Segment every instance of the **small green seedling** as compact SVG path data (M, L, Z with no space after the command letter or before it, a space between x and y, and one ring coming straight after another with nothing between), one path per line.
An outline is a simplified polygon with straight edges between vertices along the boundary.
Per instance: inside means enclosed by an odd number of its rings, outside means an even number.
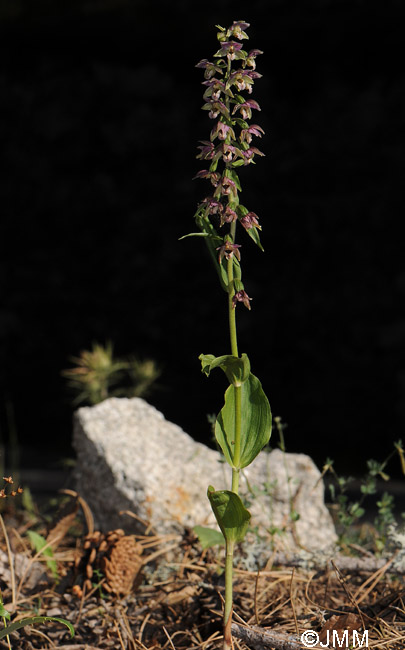
M41 535L34 531L28 530L27 533L31 543L37 554L41 554L48 558L46 561L47 566L57 583L59 579L59 572L58 574L57 564L53 556L53 551L51 547L45 538Z
M195 217L198 232L186 236L198 236L204 239L218 275L220 283L227 296L230 354L219 356L208 354L199 355L203 372L208 376L213 369L221 368L230 384L225 393L225 403L215 422L215 436L227 462L232 468L231 490L215 490L213 486L208 486L208 497L221 532L208 530L201 527L195 529L205 547L225 541L226 554L224 624L224 650L232 647L231 629L233 600L232 591L233 557L235 544L243 540L249 524L250 515L238 494L240 471L252 462L268 442L271 434L272 420L270 406L259 380L251 371L247 354L239 354L236 324L236 308L241 303L250 310L250 299L242 281L240 245L236 240L237 228L248 235L262 251L259 232L261 228L256 214L239 202L241 187L237 168L256 163L254 157L265 155L252 144L253 137L260 137L264 132L260 126L250 123L252 112L260 110L259 104L250 97L254 81L262 76L256 71L256 57L263 52L257 49L243 50L241 41L248 38L245 31L250 25L243 21L235 21L228 29L217 25L219 46L212 63L204 58L196 67L204 69L204 108L214 123L208 141L202 141L198 158L207 162L208 168L198 172L196 178L207 179L211 185L211 194L205 197L198 206Z

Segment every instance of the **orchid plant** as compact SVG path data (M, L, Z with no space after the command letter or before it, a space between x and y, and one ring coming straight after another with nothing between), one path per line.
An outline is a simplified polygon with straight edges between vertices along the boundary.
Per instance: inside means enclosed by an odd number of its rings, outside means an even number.
M200 202L194 217L199 231L186 236L199 236L204 238L218 274L221 285L227 295L230 345L230 353L218 357L211 354L200 354L203 373L208 376L214 368L222 368L230 384L225 393L225 403L216 420L215 435L226 460L232 469L231 490L215 490L213 486L208 486L208 498L224 539L226 552L225 569L224 650L232 647L231 631L233 600L232 592L233 576L233 555L235 545L243 540L249 525L250 515L239 495L239 479L241 470L252 462L270 439L272 423L270 406L257 377L252 374L248 357L245 353L239 354L236 321L236 309L240 303L249 310L251 300L242 282L241 261L241 247L236 238L239 231L247 233L258 247L263 251L259 232L261 228L257 215L239 202L241 187L237 168L255 163L255 157L264 155L252 142L254 137L261 137L264 132L260 126L249 123L253 111L260 111L259 103L250 98L255 80L262 76L256 71L256 57L263 53L255 48L247 52L242 46L249 24L243 21L235 21L228 29L218 26L219 50L213 55L214 61L202 60L196 66L204 70L204 108L214 123L209 140L200 142L198 158L207 163L208 168L198 172L195 178L208 180L212 186L211 194Z

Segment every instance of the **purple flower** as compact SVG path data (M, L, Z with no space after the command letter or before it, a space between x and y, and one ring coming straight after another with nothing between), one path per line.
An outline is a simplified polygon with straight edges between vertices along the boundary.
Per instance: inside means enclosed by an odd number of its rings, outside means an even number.
M250 76L246 71L242 70L238 70L231 73L230 78L230 83L236 86L236 88L240 91L247 89L250 93L250 87L253 83L253 82Z
M240 40L245 39L249 38L248 37L244 31L246 29L250 26L250 24L243 21L234 21L232 25L227 31L227 37L233 36L239 39Z
M223 102L215 100L216 101L210 100L202 106L202 110L209 110L209 117L212 119L216 119L221 112L225 117L229 118L229 112L226 106Z
M192 180L199 178L205 178L209 179L214 186L215 187L217 187L220 180L220 174L217 172L211 172L207 170L201 170L194 176Z
M231 162L235 151L235 147L231 145L224 143L223 143L221 148L222 152L222 158L225 163L227 162Z
M252 140L252 135L259 136L257 137L262 137L261 134L265 132L264 131L260 126L256 125L251 125L250 127L241 131L240 138L242 142L247 142L249 145Z
M234 253L238 260L240 260L240 253L238 249L242 246L237 244L227 241L221 246L215 249L219 251L219 263L220 265L224 256L228 260L232 258Z
M249 52L246 59L246 64L254 70L255 70L256 66L256 62L255 60L257 55L263 54L262 50L254 49L250 51Z
M207 213L213 215L218 213L218 214L222 215L224 208L223 204L219 201L218 201L213 197L206 197L201 203L206 205L206 215L207 217Z
M205 68L205 70L204 75L205 79L209 79L214 76L215 73L217 72L221 73L222 71L221 67L218 66L213 63L212 63L205 59L203 59L194 67L201 68Z
M236 220L237 219L237 215L235 211L231 209L228 204L225 210L221 216L220 223L220 227L221 227L226 223L230 223Z
M202 84L208 86L207 90L204 93L204 98L206 99L211 98L212 101L219 100L221 93L225 90L225 86L223 81L214 78L204 82Z
M261 110L259 104L254 100L248 100L240 104L236 104L231 114L235 114L236 111L240 110L241 115L243 119L251 119L251 109Z
M246 308L250 310L251 309L250 304L251 299L244 290L242 290L235 293L232 299L232 304L233 308L235 308L237 304L237 302L242 302Z
M255 147L251 147L245 151L242 152L242 153L244 160L244 165L246 165L252 162L255 154L262 156L266 155L265 154Z
M250 228L254 227L260 230L262 229L258 221L258 215L253 212L248 212L247 214L242 217L241 216L240 222L243 227L247 230L252 229Z
M235 182L231 179L225 176L219 180L219 181L214 194L215 199L221 197L219 196L223 196L236 195L237 194Z
M239 51L242 49L242 44L234 41L226 41L221 43L221 47L219 51L214 55L219 57L225 55L231 60L243 58L246 55Z
M253 57L253 58L259 55L263 54L263 51L262 51L258 49L251 49L248 54L248 58Z
M211 132L210 137L211 141L217 137L221 140L225 140L229 134L231 138L235 139L235 134L232 128L220 120L219 120L214 128Z
M196 147L202 151L196 157L197 159L210 160L214 157L214 145L212 142L206 141L200 141L201 145Z
M257 79L262 78L262 75L256 71L252 71L254 70L250 71L245 71L245 74L253 80Z
M205 68L209 65L213 65L206 59L204 59L197 63L195 67L200 68Z

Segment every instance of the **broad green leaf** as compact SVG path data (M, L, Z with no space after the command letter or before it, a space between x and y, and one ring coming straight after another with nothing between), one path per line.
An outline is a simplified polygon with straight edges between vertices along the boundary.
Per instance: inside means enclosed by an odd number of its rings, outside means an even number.
M58 617L46 616L35 616L18 620L4 628L0 630L0 639L8 635L18 629L25 626L49 621L52 622L57 622L67 626L70 632L71 638L74 636L74 628L72 624L66 620Z
M215 435L228 463L237 470L249 465L268 442L270 438L272 425L272 417L269 403L259 380L251 373L248 380L243 383L240 388L236 388L231 384L225 393L225 404L218 416L215 427ZM240 462L236 468L233 463L235 432L235 390L241 390L241 420L241 449Z
M227 490L221 491L217 491L209 485L207 493L213 511L219 526L227 543L236 543L240 542L244 539L249 523L251 515L242 502L240 498L236 493Z
M11 616L9 612L4 607L3 603L1 601L0 604L0 617L4 618L2 619L7 619L9 620Z
M41 552L45 557L52 558L45 561L55 579L59 577L57 568L57 564L53 557L53 551L51 546L47 546L47 540L42 536L34 531L28 530L27 534L34 548L37 553Z
M225 544L225 539L223 535L220 531L206 527L199 526L195 526L193 529L198 538L203 549L209 548L216 545L221 545Z
M249 378L250 372L250 363L247 356L244 352L240 358L232 355L224 355L216 358L214 355L205 355L201 354L199 357L202 365L202 372L209 376L211 370L217 367L221 368L225 373L230 383L236 386L240 386Z

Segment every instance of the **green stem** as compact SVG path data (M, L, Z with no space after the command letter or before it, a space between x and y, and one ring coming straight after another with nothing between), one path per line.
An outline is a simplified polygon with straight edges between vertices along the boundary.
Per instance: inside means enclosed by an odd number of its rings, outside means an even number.
M232 647L231 632L231 622L233 602L233 544L227 542L226 549L225 578L225 584L224 627L224 637L223 650L228 650ZM233 304L233 299L235 292L234 284L233 261L232 256L228 261L227 265L228 285L228 307L229 327L231 350L231 355L239 357L238 348L236 322L236 310ZM241 441L241 423L242 389L238 385L235 389L235 433L233 463L236 468L240 465ZM237 494L239 490L239 469L232 468L232 491ZM232 222L230 230L230 234L234 243L235 240L236 223Z
M223 624L224 628L224 633L223 650L228 650L232 647L231 628L231 622L233 603L233 542L227 542L226 547L225 576L225 595L224 616L224 620Z
M236 322L236 310L233 304L233 299L235 292L234 284L233 261L232 256L227 263L228 287L228 304L229 326L231 350L231 355L239 357L238 348ZM235 387L235 433L233 462L234 466L238 467L240 463L241 443L241 417L242 397L241 386ZM239 469L232 468L232 491L238 494L239 482ZM230 229L230 235L234 244L235 240L236 222L232 222Z
M228 542L226 547L225 584L225 588L232 597L232 592L233 588L232 579L233 552L233 544L230 542ZM232 608L232 598L227 602L225 602L224 621L226 623L231 612Z
M233 258L231 257L228 261L227 265L228 283L228 302L229 324L229 328L231 348L231 354L237 357L238 356L237 332L236 327L236 311L233 305L233 297L235 293L233 281L234 280L233 271Z

